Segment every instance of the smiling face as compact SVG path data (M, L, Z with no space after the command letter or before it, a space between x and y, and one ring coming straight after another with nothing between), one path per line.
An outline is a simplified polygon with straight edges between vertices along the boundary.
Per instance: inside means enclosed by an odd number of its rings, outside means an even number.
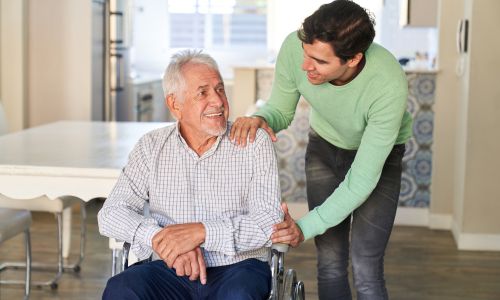
M197 144L202 143L211 138L223 135L226 131L229 109L223 82L218 71L206 65L202 64L188 63L182 67L182 73L185 81L184 90L181 97L169 96L167 103L170 109L179 122L181 133L188 143L193 142Z
M303 43L303 52L304 58L302 66L302 69L307 72L306 74L308 81L312 84L317 85L328 82L337 85L342 85L350 81L356 75L357 66L359 62L358 58L361 59L362 55L360 54L346 62L342 62L340 58L336 56L330 44L316 40L314 40L312 44Z

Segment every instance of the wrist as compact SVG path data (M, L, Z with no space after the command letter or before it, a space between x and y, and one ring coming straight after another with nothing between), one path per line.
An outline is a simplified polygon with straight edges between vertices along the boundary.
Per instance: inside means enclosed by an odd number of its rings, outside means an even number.
M198 238L197 243L198 241L198 245L200 245L204 243L206 238L206 231L205 226L201 223L197 223L198 228L197 232L199 232Z
M267 124L267 120L262 116L258 115L252 115L251 118L258 119L259 119L265 123Z

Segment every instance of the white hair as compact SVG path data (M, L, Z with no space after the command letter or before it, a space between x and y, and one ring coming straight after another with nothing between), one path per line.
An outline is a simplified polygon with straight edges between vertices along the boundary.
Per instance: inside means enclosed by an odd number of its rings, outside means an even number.
M215 60L209 55L201 52L202 50L187 49L178 52L171 56L171 60L164 73L162 85L165 99L170 93L178 96L182 100L182 93L185 87L185 80L182 71L183 66L189 63L200 64L205 65L215 70L220 74L218 66Z

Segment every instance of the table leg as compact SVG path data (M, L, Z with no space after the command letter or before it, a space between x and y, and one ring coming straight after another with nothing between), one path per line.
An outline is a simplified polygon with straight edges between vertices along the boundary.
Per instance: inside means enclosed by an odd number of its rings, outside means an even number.
M71 242L71 220L72 214L71 207L68 207L63 210L63 256L64 258L68 258L70 252Z

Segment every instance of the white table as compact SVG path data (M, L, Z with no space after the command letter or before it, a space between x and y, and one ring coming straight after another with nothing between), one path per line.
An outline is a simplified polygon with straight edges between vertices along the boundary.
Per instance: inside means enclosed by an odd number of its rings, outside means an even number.
M76 196L86 201L95 198L108 196L119 175L121 168L125 166L130 152L141 136L154 129L166 126L171 123L121 122L86 122L62 121L21 131L16 133L0 136L0 194L13 198L26 199L33 198L45 195L52 199L66 195ZM68 257L69 251L71 211L64 213L63 220L63 251L64 257Z

